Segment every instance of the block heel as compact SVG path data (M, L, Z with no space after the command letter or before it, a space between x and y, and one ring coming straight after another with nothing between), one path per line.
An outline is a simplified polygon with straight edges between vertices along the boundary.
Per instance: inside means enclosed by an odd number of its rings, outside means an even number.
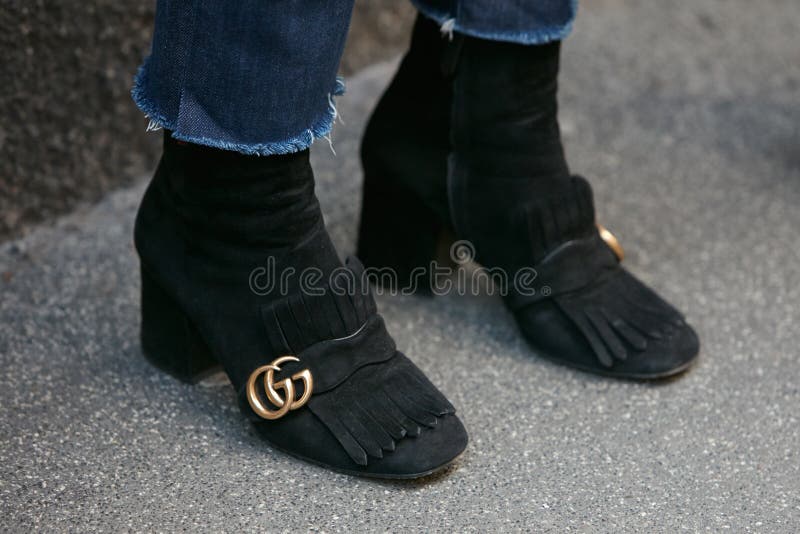
M433 266L447 267L452 265L447 242L448 226L437 213L409 188L398 184L373 171L366 164L362 206L357 248L357 254L367 268L380 269L370 280L385 290L397 290L406 293L431 294Z
M189 319L177 304L142 267L141 272L141 325L140 338L143 352L148 361L161 370L186 383L194 384L215 371L220 367L210 351Z

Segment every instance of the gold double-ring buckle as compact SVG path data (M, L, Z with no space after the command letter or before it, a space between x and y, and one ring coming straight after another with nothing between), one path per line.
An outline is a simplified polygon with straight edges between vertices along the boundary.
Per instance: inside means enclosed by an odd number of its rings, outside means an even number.
M609 230L599 223L595 223L601 239L606 243L616 256L620 262L623 260L625 255L624 250L616 237Z
M274 373L280 371L280 364L291 361L300 361L296 356L286 355L273 360L270 364L260 366L251 373L246 386L246 392L248 403L256 414L267 420L275 420L282 417L291 410L295 410L304 406L312 395L313 387L313 377L308 369L299 371L293 375L278 382L274 383ZM267 399L276 409L269 409L264 401L256 386L258 379L263 374L264 393ZM303 392L299 399L295 399L295 388L294 383L297 379L303 382ZM283 395L277 392L282 391Z

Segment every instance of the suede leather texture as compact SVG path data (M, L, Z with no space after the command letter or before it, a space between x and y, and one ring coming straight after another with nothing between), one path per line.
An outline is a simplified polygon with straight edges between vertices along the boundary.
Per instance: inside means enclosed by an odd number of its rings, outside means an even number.
M271 157L250 156L176 142L166 133L163 160L144 196L135 225L135 243L150 285L158 286L161 299L184 315L209 352L222 365L236 390L241 392L252 371L285 354L297 355L301 363L283 365L278 380L300 368L310 368L319 386L306 405L275 421L257 420L258 432L279 449L313 462L348 473L401 478L419 476L439 468L456 458L467 445L467 434L450 403L411 361L397 351L367 289L360 284L362 266L355 258L342 265L325 230L307 152ZM274 274L313 267L323 274L313 293L304 290L297 276L289 279L282 291L278 283L271 292L252 290L252 272L274 261ZM334 274L345 275L357 284L345 292L333 292L330 284ZM254 416L247 401L239 403L246 415Z
M570 174L559 134L557 92L561 43L532 46L488 41L456 34L451 42L440 35L436 27L418 19L409 51L371 118L362 145L365 179L365 205L362 217L378 224L382 219L369 211L369 205L387 205L388 194L409 204L401 209L410 219L419 214L431 231L450 229L457 238L470 241L476 252L475 260L484 267L504 269L511 279L517 270L533 267L539 276L536 287L549 290L531 297L512 288L505 300L514 313L522 334L540 355L593 373L635 379L662 378L685 370L699 353L699 339L680 313L621 266L598 235L591 187L584 178ZM391 267L395 257L429 261L432 251L426 236L418 246L400 232L391 254L384 253L362 222L359 252L369 267ZM413 132L427 141L415 145ZM423 91L431 96L425 101L418 97ZM411 225L416 235L425 228Z
M436 23L419 15L412 33L412 46L402 61L398 71L374 110L363 137L361 156L365 179L356 253L367 266L390 266L394 271L398 287L386 289L402 289L412 284L411 275L415 268L426 267L436 253L439 235L449 226L449 208L445 181L441 179L447 174L447 157L449 150L449 122L451 86L442 80L440 57L442 42ZM429 293L429 277L422 282L414 285L421 293Z

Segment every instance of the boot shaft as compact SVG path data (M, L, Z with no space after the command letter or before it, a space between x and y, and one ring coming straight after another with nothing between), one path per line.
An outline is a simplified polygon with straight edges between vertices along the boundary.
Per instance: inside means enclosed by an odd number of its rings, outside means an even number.
M562 178L569 174L560 138L557 95L560 57L560 42L532 46L484 40L465 36L458 36L463 42L451 45L458 48L453 80L453 99L451 119L451 137L453 148L459 157L468 158L470 165L484 171L512 177L524 170L527 177Z
M232 284L247 289L248 277L254 269L273 266L275 275L295 266L316 263L325 272L340 266L324 224L318 201L314 192L314 179L307 151L277 156L249 156L175 141L166 134L164 152L156 173L142 201L137 217L134 237L137 250L143 262L164 277L183 276L216 284Z
M229 243L272 248L290 246L315 231L322 221L319 205L314 192L314 178L307 150L291 154L271 156L253 156L184 143L172 139L167 132L164 139L164 153L154 184L175 212L177 222L192 234Z

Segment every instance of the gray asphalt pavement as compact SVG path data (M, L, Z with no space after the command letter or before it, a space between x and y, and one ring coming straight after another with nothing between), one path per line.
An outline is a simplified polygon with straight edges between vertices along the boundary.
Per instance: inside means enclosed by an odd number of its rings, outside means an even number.
M265 446L237 411L232 389L220 376L190 388L158 372L143 361L138 344L138 272L131 240L132 220L143 185L115 193L96 206L0 248L0 530L91 531L360 531L365 530L667 532L688 531L793 532L800 528L800 56L800 7L795 0L716 0L674 1L595 0L585 5L563 57L562 119L571 166L595 184L599 218L623 240L627 266L684 310L704 343L700 363L682 378L663 384L617 382L559 367L533 355L521 338L497 297L379 297L379 305L398 344L454 402L471 434L471 446L453 469L421 483L359 480L299 462ZM343 255L353 250L361 178L356 157L358 136L368 110L392 72L393 64L380 64L352 78L339 104L345 123L334 131L335 158L323 142L314 147L320 194L329 227Z

